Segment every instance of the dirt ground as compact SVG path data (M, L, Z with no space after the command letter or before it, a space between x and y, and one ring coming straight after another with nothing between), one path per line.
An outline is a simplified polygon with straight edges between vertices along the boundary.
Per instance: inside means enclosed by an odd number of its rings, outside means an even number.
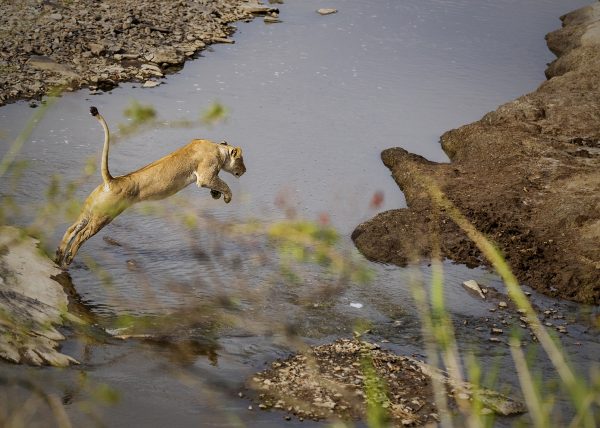
M240 20L247 20L258 14L267 15L265 19L276 23L277 9L246 0L180 0L176 1L148 0L107 0L100 2L93 0L22 0L24 1L1 1L0 28L0 106L14 100L38 98L57 87L63 90L73 90L83 87L106 90L115 86L122 81L154 82L165 74L182 66L186 59L193 57L212 43L232 43L228 36L236 30L230 23ZM149 87L157 83L146 83Z
M430 256L439 240L443 257L472 266L487 264L476 247L448 217L434 207L423 184L423 176L432 179L471 222L496 243L520 281L546 294L589 304L600 304L600 2L562 16L563 28L546 35L548 47L558 58L546 70L547 80L535 91L503 105L477 122L446 132L441 138L442 147L451 159L450 164L436 164L398 147L382 151L382 159L406 197L408 208L384 212L357 227L351 236L359 250L371 260L402 265Z

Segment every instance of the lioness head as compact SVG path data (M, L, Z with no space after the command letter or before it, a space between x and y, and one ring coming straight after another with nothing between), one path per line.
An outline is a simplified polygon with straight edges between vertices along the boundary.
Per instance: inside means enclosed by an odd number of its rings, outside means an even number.
M228 159L223 167L224 170L238 177L242 175L246 172L246 168L244 162L242 154L242 149L239 147L235 147L227 145L228 155L229 153Z

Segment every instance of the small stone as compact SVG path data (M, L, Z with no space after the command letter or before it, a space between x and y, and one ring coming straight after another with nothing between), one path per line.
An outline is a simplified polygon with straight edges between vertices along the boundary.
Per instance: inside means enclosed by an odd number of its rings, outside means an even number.
M268 24L276 23L280 23L282 21L277 17L275 17L268 15L263 18L263 21Z
M105 51L106 49L104 45L99 43L89 43L88 46L89 50L93 55L98 56L102 55Z
M498 307L503 308L507 308L507 306L508 306L506 302L502 301L501 300L498 304Z
M491 331L492 334L503 334L503 330L499 328L492 328Z
M54 13L50 15L49 14L49 18L56 21L59 21L63 19L63 16L59 13Z
M252 411L253 410L253 406L251 405L249 405L248 408L248 410Z
M162 83L155 81L149 80L145 82L142 87L145 88L153 88L160 85Z
M495 337L490 337L489 340L490 342L499 343L501 342L500 339L499 339Z
M485 295L482 290L478 283L474 280L467 280L469 281L464 281L462 284L464 288L468 291L473 292L483 299L485 299Z
M333 14L338 12L338 10L333 8L321 8L316 11L321 15L326 15Z

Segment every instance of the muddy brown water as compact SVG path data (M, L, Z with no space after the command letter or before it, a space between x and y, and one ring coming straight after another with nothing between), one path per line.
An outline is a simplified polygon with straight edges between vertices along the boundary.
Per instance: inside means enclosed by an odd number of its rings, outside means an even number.
M235 198L228 206L192 186L180 194L198 212L229 223L257 217L270 222L286 218L277 199L283 197L299 216L314 221L325 212L350 249L349 234L355 226L375 213L368 205L374 192L384 192L383 210L404 206L404 198L378 157L382 149L397 145L436 161L446 161L437 139L446 130L477 119L500 104L534 89L544 78L545 64L553 59L542 36L560 25L559 15L590 2L550 0L379 1L365 2L306 0L281 4L283 24L239 23L234 45L217 45L154 89L141 89L139 84L124 84L107 94L91 95L86 90L64 95L36 128L18 157L28 161L28 170L13 190L7 179L0 186L24 205L42 201L52 174L75 180L89 156L100 154L101 130L88 113L89 106L96 104L114 130L132 99L154 106L163 119L194 117L216 100L229 109L228 120L211 128L156 130L132 137L112 148L109 165L113 174L127 173L176 149L193 137L224 139L243 148L248 172L240 179L221 174L231 187ZM318 297L319 288L331 283L315 267L305 267L303 284L292 286L275 274L277 256L273 247L259 243L260 253L249 243L215 242L208 227L197 237L164 216L126 212L85 245L69 272L83 302L108 326L118 315L176 315L179 308L245 287L249 295L258 294L275 281L277 289L262 302L250 299L241 303L249 322L258 316L272 324L292 323L305 342L318 343L349 335L353 324L361 318L373 323L370 339L401 353L423 355L419 324L409 285L416 271L427 284L432 274L430 266L409 269L369 264L375 275L370 285L349 284L324 303ZM290 354L278 333L248 331L238 327L221 329L207 340L205 330L189 328L174 334L174 340L194 340L193 358L176 363L169 347L134 342L87 343L72 335L62 348L84 363L68 370L45 369L35 375L42 384L62 395L69 415L80 426L90 419L81 409L90 393L77 387L82 373L93 385L106 384L120 392L119 403L95 409L108 426L230 426L238 422L250 426L281 426L282 412L248 411L251 401L237 396L245 379L269 361ZM503 292L499 277L482 270L444 263L445 295L456 324L461 350L475 350L487 372L500 372L500 384L512 391L519 390L506 340L489 346L489 329L510 316L490 311L501 299L484 302L467 294L459 284L470 278ZM572 321L562 343L579 371L586 374L600 354L598 335L588 324L589 314L599 310L555 301L533 294L534 302L543 310L553 309ZM33 111L22 102L0 108L1 156ZM557 377L540 350L534 364L548 381ZM110 288L87 261L93 256L113 281ZM26 369L0 364L0 373L17 377L32 373ZM324 6L340 9L338 14L320 17L314 10ZM51 244L56 243L67 224L66 219L51 235ZM96 183L88 183L76 194L83 199ZM170 368L184 364L186 379ZM171 215L178 205L159 202ZM122 246L110 245L104 238L116 239ZM308 425L293 418L285 424ZM514 419L500 420L499 425L511 425ZM206 255L198 258L197 247ZM554 325L565 321L548 319Z

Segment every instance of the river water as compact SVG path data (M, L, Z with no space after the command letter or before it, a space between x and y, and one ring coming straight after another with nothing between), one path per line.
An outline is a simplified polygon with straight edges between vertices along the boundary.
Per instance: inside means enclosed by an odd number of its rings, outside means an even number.
M590 1L565 0L378 0L373 2L292 0L280 6L282 24L238 23L233 45L216 45L154 89L141 89L139 84L124 84L108 93L93 96L86 90L65 94L40 122L18 156L29 164L18 184L0 183L0 191L13 194L19 204L28 205L44 200L50 177L59 173L65 181L77 179L88 158L101 153L102 131L87 111L95 104L113 128L126 121L122 112L133 100L152 105L163 119L195 118L216 101L228 109L227 121L195 129L156 129L125 139L111 148L110 167L113 175L127 173L178 148L193 138L224 139L243 148L248 172L238 180L222 172L233 191L232 204L212 200L208 192L191 186L180 193L179 203L168 201L151 204L148 209L165 209L161 216L131 209L84 245L69 273L82 301L107 325L123 315L150 317L150 326L173 320L182 309L226 295L241 299L240 317L228 327L189 327L169 332L176 342L194 342L194 352L184 361L185 377L175 367L173 347L133 342L88 343L73 334L62 348L84 363L67 371L45 370L38 376L62 393L70 417L80 426L91 417L83 411L92 387L77 389L83 375L90 385L106 384L120 392L119 403L95 409L108 426L192 426L230 426L237 421L249 426L280 426L282 413L246 410L250 402L237 395L246 378L269 362L290 352L276 326L290 323L306 343L318 343L349 335L356 320L367 319L374 325L368 338L398 352L423 355L419 324L410 289L415 275L426 284L433 274L427 265L411 269L367 263L374 277L368 285L348 282L337 288L336 276L309 265L304 267L301 282L288 283L280 270L280 256L272 245L248 236L223 236L223 226L258 218L267 222L281 221L292 208L298 219L327 219L341 234L343 247L357 258L348 237L355 226L380 211L405 206L403 196L379 158L380 151L396 145L435 161L448 161L437 140L444 131L475 120L499 105L536 88L543 81L545 64L553 59L542 36L560 26L559 16ZM460 349L474 349L486 369L501 371L500 385L518 391L507 344L488 346L489 327L507 317L489 311L495 304L469 296L459 284L470 278L503 292L501 281L488 271L444 263L445 296L457 326ZM562 341L578 369L585 373L600 353L598 335L589 328L582 307L553 301L533 294L539 308L556 310L573 321ZM0 108L1 156L33 111L23 102ZM204 219L199 234L193 234L176 218L183 203L186 211ZM49 232L48 246L55 246L69 222L61 218L57 227ZM547 359L540 354L535 363L549 381L555 378ZM100 179L98 174L76 192L82 200ZM337 7L339 13L322 17L315 12L320 7ZM385 195L381 207L368 206L376 191ZM25 372L21 369L2 367L2 371ZM294 419L285 424L303 424Z

